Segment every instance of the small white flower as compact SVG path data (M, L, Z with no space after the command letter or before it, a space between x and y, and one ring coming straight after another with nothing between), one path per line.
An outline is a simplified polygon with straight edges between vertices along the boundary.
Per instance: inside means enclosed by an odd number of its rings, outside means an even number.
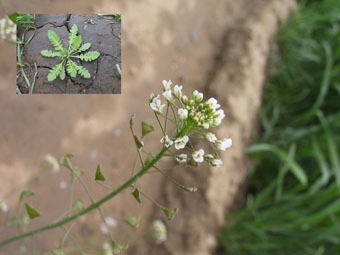
M215 126L215 127L221 124L221 121L224 119L225 115L223 110L221 109L217 111L214 115L213 126Z
M167 90L162 93L162 94L168 101L172 102L174 98L173 97L171 90Z
M168 135L164 136L160 141L163 145L164 144L165 147L169 148L173 143L173 141L169 139Z
M230 138L226 139L225 137L223 140L217 140L215 143L216 147L221 150L224 151L228 148L232 146L232 139Z
M175 141L175 148L178 150L185 148L186 145L189 140L189 137L187 136L185 136L181 138L177 138Z
M187 155L185 154L179 154L181 155L177 155L176 158L177 162L180 163L186 163L187 161Z
M105 220L108 226L112 228L116 227L117 226L117 222L114 218L110 217L105 217Z
M160 220L154 220L152 224L153 234L153 236L157 244L159 244L165 241L166 241L167 237L167 231L166 227L162 221Z
M206 133L205 137L209 142L214 143L218 140L217 139L215 135L216 134L214 134L210 132L209 132L207 133Z
M192 98L197 102L201 102L203 99L203 93L201 93L196 90L193 92Z
M162 110L165 106L165 104L161 104L160 95L156 96L158 97L153 97L152 102L150 104L151 109L156 112L162 113Z
M150 101L152 101L152 100L155 96L154 92L153 94L152 92L149 97Z
M205 150L201 149L197 151L194 151L192 154L192 156L194 160L195 161L199 163L203 162L204 158L203 155L204 157L204 151Z
M220 106L215 98L210 98L207 102L207 103L209 106L210 107L213 109L214 109L214 111L220 107Z
M179 118L183 120L188 118L188 110L186 109L181 108L177 110L179 111L178 112Z
M181 98L182 96L182 86L176 85L174 87L174 94L177 98Z
M215 167L219 167L223 164L222 160L218 158L213 158L215 159L211 159L209 163L213 166Z
M171 90L172 81L170 79L169 81L163 80L162 83L163 83L163 87L164 91L169 90Z

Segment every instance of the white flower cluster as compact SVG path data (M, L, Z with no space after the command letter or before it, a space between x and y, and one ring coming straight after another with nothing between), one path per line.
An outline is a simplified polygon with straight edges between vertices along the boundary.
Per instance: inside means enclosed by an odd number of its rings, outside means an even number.
M215 98L211 98L204 102L203 102L203 93L199 92L196 89L189 98L182 93L182 86L176 84L173 89L171 89L172 81L163 80L163 96L166 100L168 104L177 108L177 113L179 121L178 125L182 127L190 122L192 128L188 130L188 133L198 134L210 142L214 144L217 149L224 151L232 145L232 139L217 139L216 135L210 132L204 131L212 127L216 127L220 125L225 116L225 114ZM178 163L187 163L191 159L197 163L207 162L211 165L217 167L221 166L223 162L217 155L207 154L205 155L203 148L198 150L193 150L190 158L187 154L181 154L174 156ZM170 148L173 144L177 150L185 149L189 141L189 136L185 134L184 136L173 139L166 135L159 141L166 147ZM150 96L150 106L153 111L162 115L162 111L166 104L161 101L160 95L155 96L152 92ZM180 104L176 104L177 101Z
M0 19L0 33L1 39L6 40L16 41L16 24L15 24L7 17Z

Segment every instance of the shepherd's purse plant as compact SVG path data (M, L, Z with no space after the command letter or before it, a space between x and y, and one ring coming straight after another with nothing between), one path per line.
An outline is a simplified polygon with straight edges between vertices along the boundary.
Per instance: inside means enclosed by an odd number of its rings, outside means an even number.
M109 244L105 243L105 250L110 249L109 254L119 254L129 246L117 241L111 235L108 221L100 207L125 190L130 188L132 197L140 204L144 198L149 200L162 211L168 220L172 220L175 216L178 209L165 207L146 194L137 184L137 180L146 174L159 173L166 178L180 189L190 193L198 190L195 186L188 187L181 184L157 164L164 157L170 157L180 166L197 166L205 162L214 167L220 167L223 163L216 150L224 151L232 145L232 140L228 138L219 139L215 134L209 131L210 128L219 126L226 115L214 97L203 102L203 94L196 90L189 96L183 95L182 86L176 85L171 89L172 82L163 80L163 91L161 95L151 94L148 103L154 114L162 134L159 140L162 146L159 152L155 154L145 149L144 144L144 139L147 135L155 130L154 125L141 121L141 136L137 136L134 130L134 124L135 116L133 115L130 121L130 128L133 140L136 147L136 154L130 178L120 186L111 188L106 182L105 172L99 164L94 175L95 181L106 188L112 189L109 193L97 201L94 200L82 177L85 171L72 163L73 154L67 154L58 161L49 155L48 159L54 172L59 171L59 166L63 166L70 171L72 188L78 182L85 190L91 202L88 206L81 199L75 200L72 192L70 207L66 214L54 221L30 231L25 231L28 217L31 221L44 213L30 203L24 203L26 221L22 218L12 219L12 226L17 226L22 231L6 240L0 241L1 248L15 241L29 237L33 237L39 233L49 230L62 227L68 223L73 222L67 231L59 246L51 250L53 254L69 254L65 242L71 229L80 217L98 209L103 221L107 226L104 231L109 233ZM166 227L159 221L155 221L152 226L156 230L156 243L164 242L166 238ZM204 140L212 144L213 152L209 152L195 146L193 141L197 139ZM123 221L134 228L139 226L140 216L132 216ZM19 203L23 201L28 197L36 195L33 191L24 190L20 196ZM3 198L1 201L6 211L10 210ZM140 164L140 170L135 172L138 160Z
M78 28L76 24L74 24L71 29L69 35L69 39L68 41L69 45L66 49L57 33L51 30L48 30L48 37L51 43L54 47L56 51L48 50L42 50L41 52L42 56L51 58L60 57L61 62L55 65L49 72L48 77L48 81L53 81L59 76L60 80L64 80L66 76L66 70L72 79L76 77L77 73L84 78L90 78L91 76L89 72L86 68L81 65L78 65L73 59L77 59L88 62L96 60L101 54L97 51L91 51L85 52L91 47L91 43L84 43L82 46L82 36L78 34Z

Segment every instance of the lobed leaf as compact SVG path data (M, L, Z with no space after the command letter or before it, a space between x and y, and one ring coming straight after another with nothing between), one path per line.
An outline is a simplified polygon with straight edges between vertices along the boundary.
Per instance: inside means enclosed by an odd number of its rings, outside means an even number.
M81 66L76 66L77 70L81 77L86 78L90 78L91 76L89 72L85 67Z
M96 59L100 56L100 53L97 51L90 51L84 54L81 54L77 57L80 59L86 61L92 61Z
M76 77L77 71L77 65L70 59L69 58L66 65L67 69L67 73L73 78Z
M65 69L64 66L61 70L60 75L60 79L63 80L65 79L66 73L65 74Z
M81 35L79 35L75 37L71 45L70 46L70 53L74 52L79 49L80 46L82 42L82 38Z
M83 52L87 50L91 47L91 43L86 43L84 44L80 47L78 51L81 52Z
M71 29L69 35L69 48L71 48L71 44L72 46L76 37L77 37L78 29L76 24L74 24Z
M60 52L54 52L50 50L42 50L41 53L42 56L47 57L52 57L50 58L57 57L62 57L62 53Z
M48 81L52 81L56 79L61 73L63 68L63 62L62 62L58 64L53 67L49 72L48 77Z
M55 50L59 51L63 51L63 45L60 38L57 34L57 33L51 30L48 30L48 37L52 45L54 46Z

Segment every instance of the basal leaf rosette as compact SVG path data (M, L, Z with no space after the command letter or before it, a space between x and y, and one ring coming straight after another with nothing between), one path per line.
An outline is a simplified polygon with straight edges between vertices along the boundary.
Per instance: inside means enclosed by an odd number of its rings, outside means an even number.
M212 97L203 102L204 94L196 90L189 96L183 94L182 89L184 87L176 84L172 90L172 82L164 80L162 97L151 93L149 103L151 109L155 112L156 116L160 116L172 122L176 125L176 130L175 134L169 134L163 129L163 136L159 141L168 149L170 153L179 164L188 164L196 166L200 163L206 162L215 167L220 167L223 163L219 157L217 151L213 153L207 153L201 148L194 148L191 141L195 139L203 139L213 144L217 150L226 151L232 144L232 138L224 138L218 139L216 135L208 129L218 127L225 117L224 109L220 109L220 105L216 99ZM184 134L179 134L179 130L186 130ZM172 112L172 119L170 116L169 112ZM165 100L164 104L162 100Z
M48 81L53 81L58 77L62 80L64 80L66 76L66 72L71 78L75 78L77 74L86 79L91 78L90 72L86 68L82 66L77 64L74 60L78 59L82 61L90 62L96 60L101 54L97 51L86 51L91 47L91 43L84 43L82 46L82 36L78 34L78 28L75 23L70 30L68 43L69 43L68 49L64 47L62 42L60 38L57 33L51 30L48 31L48 37L51 43L56 51L48 50L42 50L41 55L45 57L51 58L60 57L61 62L53 67L49 72L48 77Z

